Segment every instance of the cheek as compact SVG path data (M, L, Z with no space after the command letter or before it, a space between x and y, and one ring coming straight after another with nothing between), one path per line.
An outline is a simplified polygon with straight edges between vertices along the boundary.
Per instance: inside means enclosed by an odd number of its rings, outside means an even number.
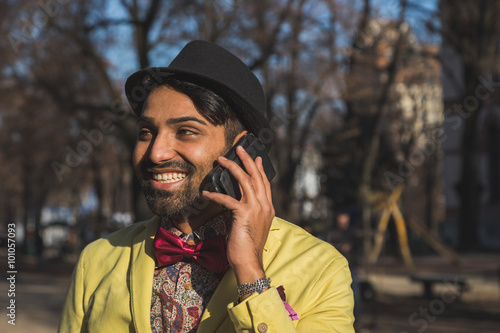
M190 155L189 156L189 161L195 165L196 165L199 170L203 172L204 171L210 166L212 166L214 160L211 155L207 150L201 150L195 149L197 150L192 150Z
M204 172L208 173L208 171L212 170L217 159L223 153L223 149L215 149L216 147L213 143L209 145L203 147L203 148L199 147L190 150L189 158L192 163L199 166Z
M133 155L133 165L136 166L138 165L143 158L147 149L147 146L140 142L137 142L134 148Z

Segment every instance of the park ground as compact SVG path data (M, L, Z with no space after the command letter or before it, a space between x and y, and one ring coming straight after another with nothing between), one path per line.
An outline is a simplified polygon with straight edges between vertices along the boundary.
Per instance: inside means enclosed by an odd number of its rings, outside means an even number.
M363 313L362 324L358 331L364 333L408 333L415 332L438 333L442 332L465 333L471 332L496 333L500 331L500 255L495 253L471 254L461 255L462 263L457 266L452 265L442 258L437 256L416 257L413 273L417 274L426 273L440 274L445 277L445 283L434 286L432 297L423 297L423 285L411 281L410 274L398 261L391 257L381 258L376 266L366 278L377 292L373 301L363 303ZM1 271L0 292L0 332L11 333L35 333L56 332L60 313L71 274L73 264L66 262L45 262L40 268L34 258L26 257L18 259L15 287L15 326L10 324L7 313L10 300L9 291L10 285L6 268ZM462 291L455 287L457 279L464 279L469 287ZM2 255L0 259L3 264L7 262L6 256Z

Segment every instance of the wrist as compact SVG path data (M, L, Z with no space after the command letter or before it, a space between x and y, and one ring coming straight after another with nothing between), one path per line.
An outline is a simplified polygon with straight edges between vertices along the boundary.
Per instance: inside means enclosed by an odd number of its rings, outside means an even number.
M257 264L254 265L248 264L247 265L235 266L231 266L235 274L238 286L239 285L253 282L257 280L265 277L265 273L261 266Z
M240 287L246 285L250 284L254 282L262 279L266 277L263 268L257 263L252 264L242 265L232 267L235 274L238 286L238 297L240 302L249 297L254 291L251 292L244 295L240 295ZM254 290L257 292L259 290ZM264 290L260 291L263 292Z
M242 301L254 293L258 293L260 294L267 290L271 287L271 282L270 278L266 277L264 277L256 280L250 283L247 283L238 285L237 291L239 300Z

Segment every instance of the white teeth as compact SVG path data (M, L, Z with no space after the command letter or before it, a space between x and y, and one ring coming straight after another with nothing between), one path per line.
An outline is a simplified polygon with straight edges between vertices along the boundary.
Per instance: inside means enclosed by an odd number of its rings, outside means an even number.
M187 175L184 173L167 173L161 174L153 173L153 179L154 179L162 183L169 183L177 181L182 179L186 177Z

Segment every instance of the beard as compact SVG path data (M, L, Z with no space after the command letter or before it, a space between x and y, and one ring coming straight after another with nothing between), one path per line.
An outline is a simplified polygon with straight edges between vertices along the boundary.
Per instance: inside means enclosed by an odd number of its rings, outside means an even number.
M148 206L153 213L158 216L172 218L178 216L186 217L191 214L199 211L199 208L202 208L208 204L207 200L201 196L200 186L191 185L190 182L184 184L183 188L174 192L172 191L158 190L151 188L151 184L147 181L142 181L142 187Z
M142 181L141 184L147 203L151 211L156 215L162 217L170 218L175 220L180 219L186 220L191 215L195 215L208 206L209 201L201 195L201 191L205 183L205 179L208 174L213 168L213 164L211 163L197 167L184 161L170 161L158 166L160 168L173 168L183 172L187 173L187 177L185 178L181 187L173 191L161 190L153 189L150 181L146 180ZM148 166L143 166L142 169L147 170Z

